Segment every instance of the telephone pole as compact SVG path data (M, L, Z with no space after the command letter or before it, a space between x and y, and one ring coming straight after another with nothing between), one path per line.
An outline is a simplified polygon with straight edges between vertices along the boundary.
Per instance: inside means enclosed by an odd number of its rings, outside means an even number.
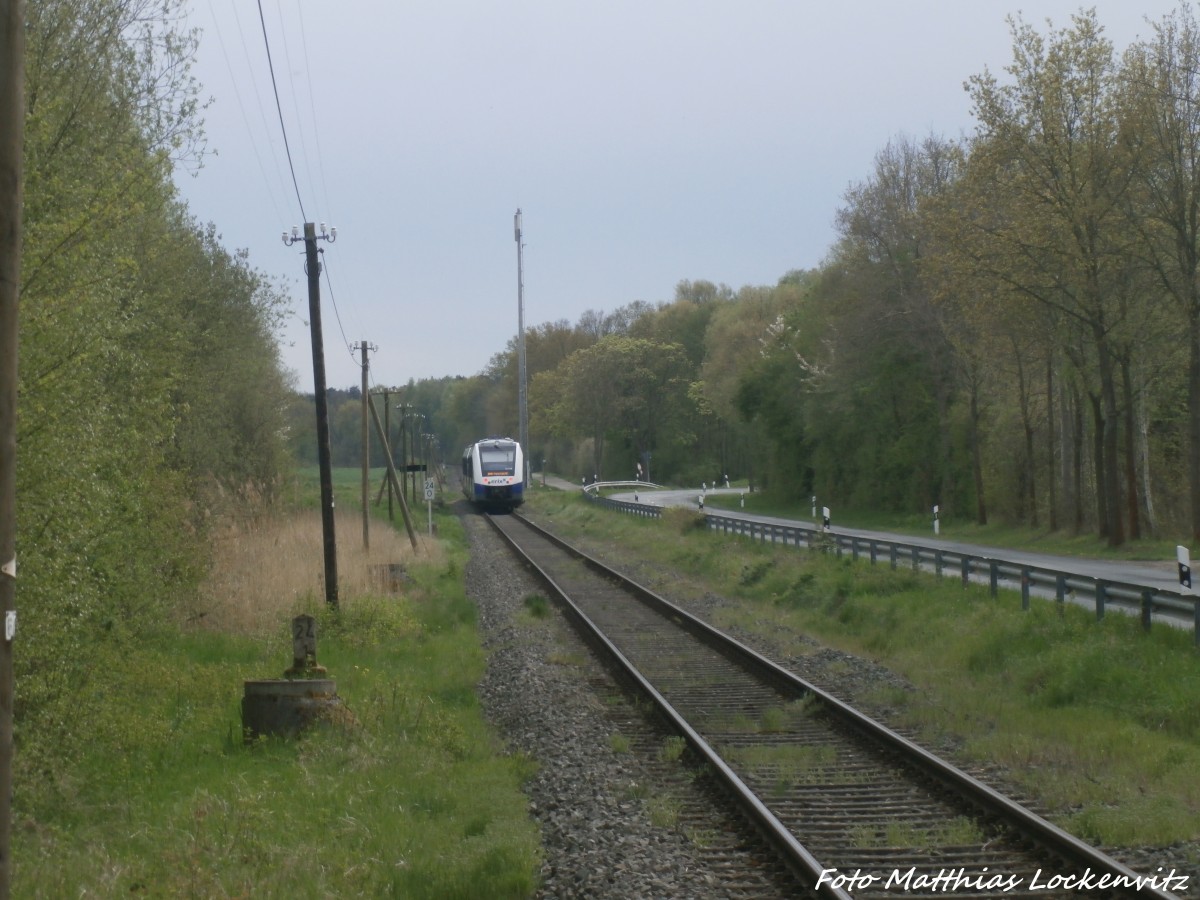
M413 404L401 402L395 406L400 415L400 449L401 471L400 492L402 496L406 497L408 492L407 425L408 416L413 408Z
M13 702L14 694L12 645L16 624L16 436L18 316L21 252L23 181L22 155L24 127L24 59L25 5L23 0L0 0L0 610L3 614L4 631L0 645L0 899L10 897L11 867L10 847L13 746Z
M381 395L383 399L383 408L384 412L382 428L385 451L394 466L395 462L391 447L390 414L390 395L399 391L394 387L384 387L371 391L372 395ZM386 489L388 497L388 513L389 521L394 521L394 514L393 505L394 493L391 479L385 470L383 484L374 502L378 506Z
M283 242L289 246L302 240L305 245L305 270L307 275L316 409L318 452L320 473L322 522L323 526L325 591L327 605L338 607L338 584L331 460L331 451L326 382L320 309L320 270L318 239L336 241L336 228L329 229L322 223L319 238L313 223L305 223L303 238L299 236L298 229L294 226L291 233L283 232Z
M361 443L362 447L361 478L361 494L363 541L364 550L369 550L369 492L370 488L369 473L370 466L369 451L370 444L369 425L369 407L368 378L369 373L368 352L378 351L376 346L363 341L352 345L352 351L361 349Z

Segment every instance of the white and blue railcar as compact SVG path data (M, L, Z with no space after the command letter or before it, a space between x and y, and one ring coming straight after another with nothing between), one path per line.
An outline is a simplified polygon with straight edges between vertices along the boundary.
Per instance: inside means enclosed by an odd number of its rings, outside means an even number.
M466 447L462 460L462 485L465 496L478 507L486 509L499 509L512 510L524 501L524 461L522 449L518 442L510 438L486 438Z

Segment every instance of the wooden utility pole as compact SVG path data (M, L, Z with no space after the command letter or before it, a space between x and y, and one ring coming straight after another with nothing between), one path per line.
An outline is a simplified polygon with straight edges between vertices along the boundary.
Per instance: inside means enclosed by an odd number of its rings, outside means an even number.
M385 456L388 476L397 492L406 529L412 546L415 551L418 547L418 542L412 524L409 510L404 493L400 488L393 462L392 454L386 433L380 421L372 400L369 407L373 421L385 449Z
M408 487L407 429L408 418L413 408L412 404L402 402L396 406L400 414L400 444L401 478L400 485L398 489L402 495L407 495Z
M385 452L395 465L391 455L390 442L391 438L390 423L390 395L397 390L392 387L383 387L372 392L373 396L383 396L383 427ZM386 490L388 498L388 513L389 521L394 521L394 510L393 506L394 494L392 482L385 469L383 480L375 500L375 506L379 505Z
M391 391L386 389L382 392L384 409L384 417L383 424L385 451L389 461L392 461L392 452L390 446L390 397ZM394 510L393 506L394 496L394 491L391 478L387 475L385 470L385 481L388 497L388 514L390 522L394 522Z
M368 391L369 371L368 353L378 348L363 340L355 344L352 349L361 351L361 493L363 541L364 550L369 550L369 495L370 489L369 472L370 466L369 449L370 445L369 432L369 395Z
M305 249L314 378L314 384L324 549L325 589L327 605L338 607L338 583L331 459L331 447L320 307L320 265L317 244L318 237L314 223L305 223L303 238ZM322 223L320 240L336 241L336 228L328 232ZM301 240L294 227L291 236L284 232L283 241L288 246Z
M20 283L23 183L24 67L24 0L0 0L0 608L4 629L0 646L0 898L9 898L12 871L10 846L13 749L13 641L16 623L16 429L19 287Z

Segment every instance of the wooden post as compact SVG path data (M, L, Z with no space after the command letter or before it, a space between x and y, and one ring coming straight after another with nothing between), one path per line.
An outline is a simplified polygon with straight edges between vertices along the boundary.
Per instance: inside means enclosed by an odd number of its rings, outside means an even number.
M387 467L388 475L396 489L399 496L402 515L411 545L415 551L418 546L416 535L412 525L409 510L405 496L398 481L392 461L391 454L386 435L381 424L373 402L369 402L369 408L373 422L384 446L384 451Z
M369 456L370 442L369 437L368 410L369 396L368 392L369 370L368 354L371 346L368 342L363 341L358 344L361 351L361 494L363 549L369 552L369 496L370 486L369 477L370 461Z
M338 584L334 500L332 480L331 446L320 306L320 265L318 253L316 229L313 223L305 223L304 237L309 300L309 312L314 374L314 385L317 425L318 458L320 473L322 521L323 531L325 594L327 605L338 606Z

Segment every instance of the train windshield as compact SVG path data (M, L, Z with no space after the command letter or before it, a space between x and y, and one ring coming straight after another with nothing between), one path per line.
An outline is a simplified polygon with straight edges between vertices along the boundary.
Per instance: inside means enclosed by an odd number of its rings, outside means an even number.
M481 444L479 448L480 464L483 475L513 475L515 470L516 444L507 443L505 444Z

